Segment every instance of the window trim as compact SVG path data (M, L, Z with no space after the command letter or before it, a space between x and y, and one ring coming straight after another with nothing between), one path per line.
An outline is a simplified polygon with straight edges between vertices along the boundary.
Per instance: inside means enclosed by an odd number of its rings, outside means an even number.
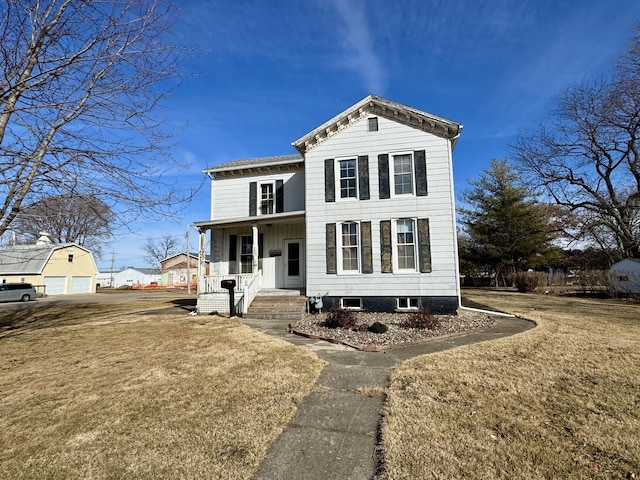
M240 274L252 273L253 265L253 240L252 235L248 234L239 234L240 240L240 250L237 261L238 261L238 269ZM250 245L250 253L243 253L242 248L245 244L243 242L247 237L250 242L245 245ZM250 262L248 263L249 271L245 272L243 270L243 257L247 257L248 255Z
M362 298L358 297L341 297L340 300L340 308L346 310L352 310L359 311L363 309L362 304L363 306ZM345 300L349 301L350 300L357 300L358 302L358 306L351 306L345 305Z
M419 297L396 297L396 310L401 311L417 311L420 305L420 301ZM400 306L401 300L406 301L406 306ZM415 306L410 304L415 303Z
M256 208L257 216L271 215L276 213L276 182L273 180L267 181L258 182L256 198L257 203ZM271 212L266 212L266 213L262 211L262 187L270 184L271 188Z
M394 152L389 152L389 184L390 196L391 198L398 197L416 197L416 190L415 159L415 151L396 151ZM410 193L396 193L395 182L395 158L402 155L409 155L411 163L410 168L412 192Z
M361 256L362 252L361 248L361 228L360 221L344 221L342 222L337 222L336 235L338 237L336 242L337 258L337 274L342 275L362 275L362 265ZM344 270L343 265L343 247L342 226L348 224L352 224L356 225L356 242L355 246L356 250L357 270ZM349 245L349 249L353 247L353 245Z
M336 202L341 201L355 201L359 200L360 191L360 175L357 154L352 156L338 157L334 159L335 171L335 192L336 190L335 198ZM341 180L342 180L341 175L340 163L345 161L353 161L355 165L354 167L355 171L355 196L342 197Z
M419 266L419 243L417 227L417 218L413 217L408 218L400 218L392 219L391 224L392 261L392 273L409 274L413 274L420 273ZM414 262L414 269L409 269L405 268L401 269L398 263L399 256L397 236L397 226L399 221L411 221L413 229L413 240Z

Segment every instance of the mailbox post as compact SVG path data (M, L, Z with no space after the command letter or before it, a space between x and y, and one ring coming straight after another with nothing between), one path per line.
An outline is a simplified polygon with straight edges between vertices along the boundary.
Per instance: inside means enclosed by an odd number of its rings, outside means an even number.
M226 279L221 281L221 288L227 289L229 292L229 314L230 318L235 317L235 310L234 291L236 284L235 279Z

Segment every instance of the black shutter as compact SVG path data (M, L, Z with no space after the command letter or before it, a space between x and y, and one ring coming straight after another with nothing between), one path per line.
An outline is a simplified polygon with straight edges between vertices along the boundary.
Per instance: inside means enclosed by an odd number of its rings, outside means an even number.
M381 260L381 273L392 273L392 259L391 226L391 220L384 220L380 222L380 238Z
M275 196L275 212L280 213L284 211L284 193L283 180L276 180L275 185L276 189Z
M228 266L229 274L237 274L237 235L229 235L229 245Z
M334 163L334 159L325 159L325 202L335 202L335 180Z
M419 262L420 272L424 273L428 273L432 272L431 254L430 237L429 219L418 219L418 231L419 253Z
M372 256L372 244L371 221L361 222L360 226L361 228L361 248L362 252L361 256L362 268L362 273L367 274L373 273Z
M386 199L390 198L389 170L389 158L388 154L379 154L378 157L379 188L379 199Z
M249 216L257 216L257 182L250 182L249 187Z
M358 172L360 200L366 200L370 199L369 184L369 171L368 156L358 156Z
M426 160L425 150L414 151L414 163L416 186L416 196L426 196L428 192L427 191L427 183Z
M326 274L337 274L336 242L336 223L327 223L326 226Z

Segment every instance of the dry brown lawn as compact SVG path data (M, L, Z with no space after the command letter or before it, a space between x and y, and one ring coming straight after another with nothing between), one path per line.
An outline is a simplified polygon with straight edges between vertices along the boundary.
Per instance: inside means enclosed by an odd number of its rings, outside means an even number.
M293 414L298 403L311 391L323 364L313 353L255 332L236 321L213 316L192 317L170 303L144 300L93 305L40 306L26 311L0 312L0 325L12 323L14 328L0 330L0 478L13 479L182 479L249 479L256 471L269 448Z
M382 433L387 479L448 479L463 478L486 479L583 479L640 478L640 306L613 302L474 290L463 293L465 299L496 309L514 313L537 322L536 328L512 337L416 358L404 363L393 373L385 410Z

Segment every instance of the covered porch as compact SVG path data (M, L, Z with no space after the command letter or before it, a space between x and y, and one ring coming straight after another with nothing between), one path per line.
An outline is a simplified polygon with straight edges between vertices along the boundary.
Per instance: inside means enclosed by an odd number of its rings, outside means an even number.
M198 313L229 312L229 292L221 286L222 280L234 279L236 284L234 292L236 314L246 313L253 300L261 290L304 290L306 282L305 275L305 253L306 243L304 211L274 214L194 223L199 235L197 303ZM206 276L204 267L207 247L207 232L210 232L210 274Z

